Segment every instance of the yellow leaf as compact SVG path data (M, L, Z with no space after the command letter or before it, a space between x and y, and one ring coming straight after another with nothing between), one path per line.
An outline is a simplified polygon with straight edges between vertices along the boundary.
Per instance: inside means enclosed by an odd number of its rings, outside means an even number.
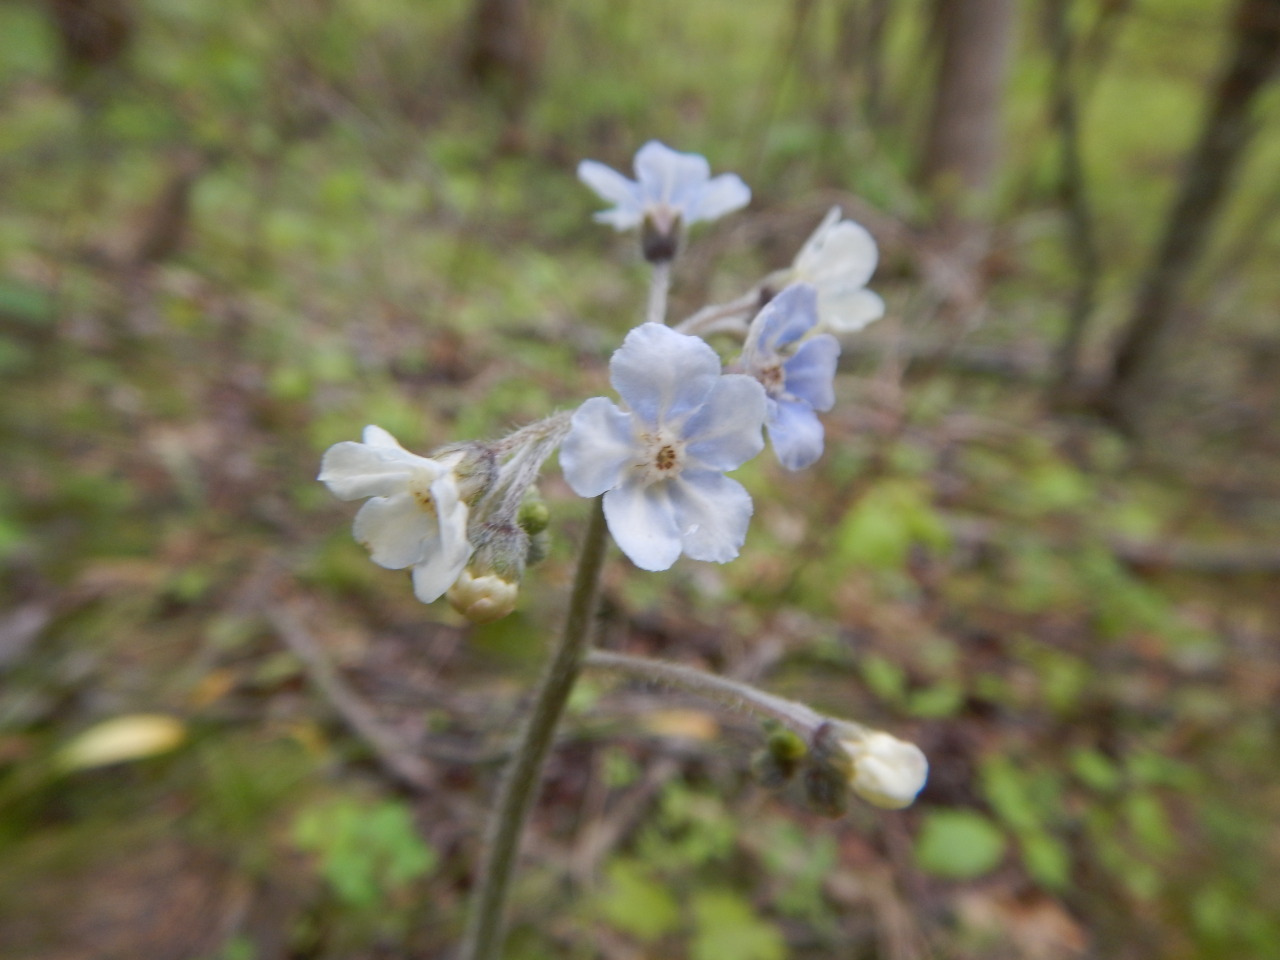
M640 721L642 725L648 732L658 735L702 741L709 741L718 738L720 734L720 727L715 717L704 711L692 709L669 709L644 714Z
M77 736L58 752L55 762L61 770L70 771L100 767L120 762L145 758L172 750L182 742L186 734L184 725L173 717L151 714L133 714L114 718L95 725Z

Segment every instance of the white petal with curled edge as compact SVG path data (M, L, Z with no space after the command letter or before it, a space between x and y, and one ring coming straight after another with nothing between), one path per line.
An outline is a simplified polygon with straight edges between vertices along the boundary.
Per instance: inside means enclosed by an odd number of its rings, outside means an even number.
M329 448L323 456L318 480L326 484L334 495L343 500L350 500L373 496L384 497L403 491L414 470L413 465L397 459L388 459L380 449L356 441L343 441Z
M784 363L785 381L785 391L819 411L828 411L834 406L835 400L833 380L841 350L839 341L831 334L820 334L804 342L794 355Z
M439 540L429 545L421 563L414 566L412 576L415 595L422 603L431 603L443 596L462 574L472 553L472 545L464 538L468 512L465 504L458 504L456 509L450 512L450 520L441 524L441 535Z
M820 458L824 447L824 426L809 404L799 401L773 402L770 415L766 421L770 440L779 461L787 470L799 470L810 466Z
M354 521L353 532L355 539L369 550L374 563L388 569L401 569L421 562L428 547L434 544L438 535L438 527L434 516L423 511L406 491L389 498L375 497L362 506Z
M652 427L683 418L703 404L720 376L721 368L719 357L711 347L699 338L678 333L659 323L645 323L630 331L610 361L610 380L616 391L645 424Z
M572 415L570 432L561 446L559 457L562 471L571 488L580 496L595 497L620 483L623 469L637 458L637 452L631 428L632 417L604 397L596 397L585 401Z
M724 563L737 557L744 542L753 510L752 498L741 484L716 472L695 472L687 470L669 483L683 550L691 559Z
M711 180L702 191L700 196L688 216L688 223L714 220L744 207L751 201L751 189L735 174L723 174Z
M640 148L635 157L635 169L641 188L641 201L646 204L653 203L664 203L676 206L683 206L705 185L710 176L710 167L705 158L698 154L677 152L656 141L650 141Z
M645 486L632 479L604 493L603 506L609 530L623 553L642 569L653 571L665 570L671 567L681 552L681 539L669 493L669 482L660 482Z
M847 289L823 290L819 292L819 315L822 326L838 334L847 334L857 332L885 314L885 303L879 295L865 288Z
M706 402L685 424L684 433L689 457L700 467L720 471L735 469L760 453L764 445L762 427L766 411L765 389L753 378L742 374L727 374L718 378Z
M824 223L797 256L794 267L800 279L820 287L831 282L863 286L870 280L878 261L877 244L868 230L853 221L843 220L829 227Z

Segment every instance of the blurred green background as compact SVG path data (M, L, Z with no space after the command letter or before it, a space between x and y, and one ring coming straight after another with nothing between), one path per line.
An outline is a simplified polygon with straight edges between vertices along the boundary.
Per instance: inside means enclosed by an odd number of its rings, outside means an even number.
M588 675L577 693L534 818L512 904L511 958L1220 958L1280 957L1280 766L1276 709L1280 691L1280 226L1280 91L1264 84L1246 106L1259 130L1234 162L1203 246L1180 276L1175 314L1118 414L1106 401L1112 367L1238 38L1230 4L1201 0L986 2L995 79L974 109L997 124L981 169L949 175L937 144L957 14L926 0L665 0L575 3L558 0L2 0L0 21L0 954L7 959L444 957L457 940L486 808L510 729L559 619L585 507L549 469L552 556L527 576L518 613L483 629L413 599L405 576L375 568L349 534L352 511L313 481L323 449L377 422L414 449L494 435L607 390L606 359L641 314L647 277L632 240L590 222L600 203L573 176L582 157L627 169L635 148L654 136L742 175L755 191L749 210L700 231L676 271L675 314L736 296L789 259L833 203L878 236L887 318L846 344L824 460L796 475L763 456L739 472L757 513L740 560L643 575L615 554L605 575L601 644L705 666L916 740L932 760L931 780L914 808L825 819L751 781L758 729L689 700ZM1074 315L1083 331L1067 375L1061 358Z

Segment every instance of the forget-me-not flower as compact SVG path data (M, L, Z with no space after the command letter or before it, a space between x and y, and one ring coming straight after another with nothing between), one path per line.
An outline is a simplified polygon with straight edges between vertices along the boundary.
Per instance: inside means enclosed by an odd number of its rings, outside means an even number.
M640 568L657 571L669 568L682 552L696 560L725 562L738 556L753 509L751 497L739 483L724 476L763 450L764 391L755 379L741 374L722 374L719 356L702 339L678 333L662 324L646 323L632 330L610 360L611 382L628 407L625 411L603 396L589 399L576 410L559 456L566 480L576 493L587 498L604 494L604 510L609 529L623 552Z
M460 577L473 551L466 534L469 508L461 495L456 470L466 456L458 450L436 459L421 457L404 449L385 429L371 425L364 429L363 442L345 441L326 450L318 478L341 500L370 498L357 513L353 529L354 538L370 551L373 562L390 570L411 567L415 595L424 603L434 602Z
M741 360L742 369L761 383L768 395L766 425L775 452L783 466L792 470L803 469L817 460L823 451L824 428L816 412L830 410L834 404L833 380L840 351L839 342L830 333L811 336L792 351L791 346L818 325L818 296L814 288L806 284L796 284L785 289L762 309L751 325Z
M843 218L839 207L833 207L796 256L791 267L769 279L780 285L805 282L817 290L819 319L824 329L841 334L855 332L884 315L886 305L880 296L866 288L878 262L877 244L870 233L858 223Z
M638 227L648 220L656 234L672 241L665 260L675 253L674 241L681 225L713 220L743 207L750 201L751 191L737 174L724 174L711 178L708 161L699 154L677 152L654 140L641 147L634 159L636 181L631 180L602 163L585 159L578 165L578 177L602 198L614 204L614 208L595 214L595 220L613 225L619 231Z

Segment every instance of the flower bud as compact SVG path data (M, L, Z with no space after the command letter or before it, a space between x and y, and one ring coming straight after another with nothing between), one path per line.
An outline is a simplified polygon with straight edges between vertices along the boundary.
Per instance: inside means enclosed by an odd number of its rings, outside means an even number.
M848 780L854 792L873 805L889 809L899 809L911 805L927 780L928 763L924 754L917 746L880 731L871 731L862 735L841 740L840 744L851 760L851 770Z
M517 602L519 589L518 583L510 582L495 574L486 574L475 577L469 569L464 571L445 595L452 607L473 623L484 624L498 620L514 611Z

